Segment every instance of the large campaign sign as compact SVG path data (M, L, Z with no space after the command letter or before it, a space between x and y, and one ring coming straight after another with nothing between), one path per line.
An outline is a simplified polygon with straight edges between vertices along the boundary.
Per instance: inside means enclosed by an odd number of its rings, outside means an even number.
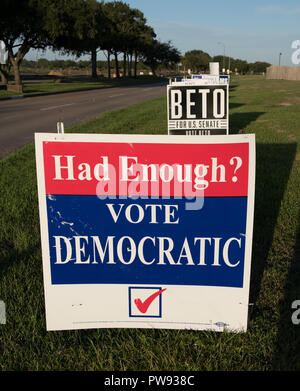
M184 136L50 134L38 133L35 136L42 247L47 330L108 327L180 328L200 330L246 330L247 324L253 221L255 169L255 135L209 136L195 139Z
M174 83L167 86L168 118L168 134L173 135L219 135L228 134L229 121L228 118L229 114L228 84L223 84L207 85L203 84L196 79L193 79L187 84Z

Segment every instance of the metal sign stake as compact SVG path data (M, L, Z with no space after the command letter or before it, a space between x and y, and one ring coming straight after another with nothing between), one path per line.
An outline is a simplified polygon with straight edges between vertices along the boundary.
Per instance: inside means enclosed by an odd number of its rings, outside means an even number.
M57 130L58 134L64 134L64 126L63 122L57 122Z

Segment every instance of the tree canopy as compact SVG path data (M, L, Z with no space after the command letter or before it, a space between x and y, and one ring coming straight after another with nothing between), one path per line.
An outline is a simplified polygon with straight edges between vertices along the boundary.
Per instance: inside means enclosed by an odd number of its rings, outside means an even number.
M1 8L0 29L0 38L5 44L8 55L8 65L12 65L14 70L15 80L18 85L21 81L19 71L21 61L31 48L38 49L42 49L46 47L48 43L47 38L44 32L44 19L40 8L37 3L37 0L2 0ZM1 65L1 77L2 81L7 79L7 67Z
M209 62L218 62L222 68L224 63L225 70L229 69L231 72L236 70L240 73L250 73L248 72L260 73L265 72L267 67L271 65L266 62L259 62L249 63L245 60L240 59L236 59L228 56L218 55L212 57L207 53L200 50L192 50L186 52L181 61L183 65L186 69L190 69L193 73L204 72L208 71L209 66Z
M207 71L209 67L209 62L213 61L212 60L211 56L207 53L201 50L192 50L186 52L182 60L183 65L187 68L192 70L195 73L204 72L202 71Z
M123 56L123 76L132 76L132 67L136 77L137 65L139 61L150 67L154 75L160 66L173 67L181 61L186 69L191 69L193 73L208 72L209 62L214 61L226 64L226 70L230 66L231 71L237 68L239 72L263 72L269 64L261 62L250 64L243 60L220 56L211 57L208 53L201 50L193 50L187 51L182 58L179 52L170 42L162 42L157 39L154 29L149 25L143 13L139 10L131 7L122 1L71 0L1 0L0 40L4 42L8 53L8 59L7 64L0 64L0 71L2 83L7 84L9 71L13 67L15 83L21 85L20 66L26 54L32 49L44 49L48 48L66 54L71 54L78 57L89 54L91 59L93 77L97 78L97 53L102 50L107 59L108 76L111 76L111 63L113 59L116 72L116 76L120 77L120 55Z
M97 61L97 52L102 49L106 54L109 67L110 59L114 55L117 71L119 77L119 62L118 55L123 54L123 74L131 74L131 65L134 60L134 72L136 76L136 63L142 57L155 73L158 65L163 64L167 66L179 60L179 53L169 42L165 43L156 41L156 35L152 27L148 25L145 17L140 10L132 8L122 1L100 2L93 0L2 0L0 24L0 40L4 41L8 52L8 63L0 68L2 81L7 82L7 73L10 66L14 68L15 84L21 84L20 65L24 57L30 49L42 49L51 48L55 51L75 55L79 57L84 54L90 53L91 57L93 77L97 77L96 65Z
M163 65L168 68L173 66L180 61L180 54L178 50L169 42L163 43L157 40L154 40L147 45L146 45L142 56L142 60L146 65L150 66L151 69L154 75L156 74L156 70L159 65Z

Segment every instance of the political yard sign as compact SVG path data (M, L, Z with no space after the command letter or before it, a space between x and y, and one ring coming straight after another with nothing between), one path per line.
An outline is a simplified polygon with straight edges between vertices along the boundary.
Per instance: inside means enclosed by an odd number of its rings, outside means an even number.
M228 84L230 79L228 75L215 75L203 74L199 75L193 74L191 75L191 79L186 79L186 81L197 80L198 82L201 81L201 84Z
M229 109L228 90L228 84L205 85L196 79L192 79L186 86L181 83L174 83L167 86L168 122L168 131L169 135L221 135L228 134L229 121L228 118Z
M118 327L125 328L154 328L246 331L247 325L253 222L255 174L255 135L204 136L199 138L176 136L54 134L37 133L35 138L46 315L47 330Z

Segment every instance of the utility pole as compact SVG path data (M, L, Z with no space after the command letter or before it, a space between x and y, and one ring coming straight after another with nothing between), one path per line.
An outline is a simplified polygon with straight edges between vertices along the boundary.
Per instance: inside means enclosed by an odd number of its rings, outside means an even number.
M223 45L223 64L222 68L224 68L221 70L225 69L225 44L221 42L219 42L217 43Z

